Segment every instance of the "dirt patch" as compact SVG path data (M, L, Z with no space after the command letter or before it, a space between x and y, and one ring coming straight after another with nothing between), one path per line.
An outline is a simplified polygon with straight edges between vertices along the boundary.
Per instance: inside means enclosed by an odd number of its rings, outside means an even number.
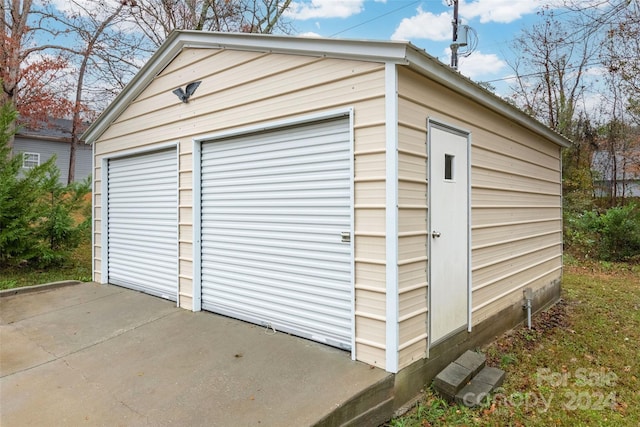
M528 350L532 350L536 348L541 338L549 334L558 329L570 329L570 307L566 300L562 299L556 303L556 304L544 311L537 313L532 316L532 326L530 330L525 324L520 326L505 333L488 346L485 352L487 355L487 364L490 366L500 366L503 356L517 350L524 348ZM493 351L489 350L493 346Z

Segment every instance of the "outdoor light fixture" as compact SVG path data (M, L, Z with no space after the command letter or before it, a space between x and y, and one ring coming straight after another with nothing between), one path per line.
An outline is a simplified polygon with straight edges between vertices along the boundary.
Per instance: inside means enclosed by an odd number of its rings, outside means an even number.
M184 92L182 88L178 88L172 91L183 103L187 103L191 95L195 92L199 85L200 85L201 81L197 81L190 83L186 85Z

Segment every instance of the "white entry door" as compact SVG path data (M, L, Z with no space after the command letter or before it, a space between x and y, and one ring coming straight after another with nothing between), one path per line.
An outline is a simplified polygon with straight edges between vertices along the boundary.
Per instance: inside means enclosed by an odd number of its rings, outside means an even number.
M466 327L468 322L469 288L470 284L469 263L469 139L467 134L430 122L429 127L429 181L430 197L429 201L430 223L429 265L430 307L430 343L433 344Z

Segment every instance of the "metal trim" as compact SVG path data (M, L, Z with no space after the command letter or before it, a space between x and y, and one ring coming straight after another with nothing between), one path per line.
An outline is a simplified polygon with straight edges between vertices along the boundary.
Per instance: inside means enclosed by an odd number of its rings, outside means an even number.
M385 249L386 255L386 358L385 364L386 371L394 373L398 372L399 358L399 323L398 266L398 142L398 72L395 64L386 63L385 68L385 113L386 145L385 149L386 165L386 180L385 184L386 196L385 223L386 245Z
M349 109L349 123L350 169L350 230L351 276L351 359L355 361L357 356L356 351L356 329L355 325L356 320L355 311L355 164L355 130L354 132L355 120L354 110L352 106Z
M201 174L201 158L202 142L192 138L193 156L192 154L193 163L192 192L193 190L192 203L192 227L193 231L192 244L193 262L192 285L192 312L202 311L202 283L201 260L202 249L201 232L201 201L202 191L201 183L202 179Z
M278 130L279 128L302 125L319 121L346 116L351 116L353 113L353 106L347 108L343 108L331 110L279 120L231 129L193 137L195 142L199 143L234 137L239 137L244 135L266 131Z

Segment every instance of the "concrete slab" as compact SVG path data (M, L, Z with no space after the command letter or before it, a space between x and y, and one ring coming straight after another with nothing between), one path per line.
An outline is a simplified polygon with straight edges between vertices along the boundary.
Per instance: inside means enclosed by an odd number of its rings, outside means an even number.
M1 426L34 425L261 425L312 425L320 420L333 419L330 415L357 395L367 395L366 391L392 377L386 372L352 360L347 352L281 333L273 334L261 327L205 312L195 313L175 307L173 303L133 291L108 285L83 284L46 292L5 297L0 302L1 341L0 354L0 422Z

